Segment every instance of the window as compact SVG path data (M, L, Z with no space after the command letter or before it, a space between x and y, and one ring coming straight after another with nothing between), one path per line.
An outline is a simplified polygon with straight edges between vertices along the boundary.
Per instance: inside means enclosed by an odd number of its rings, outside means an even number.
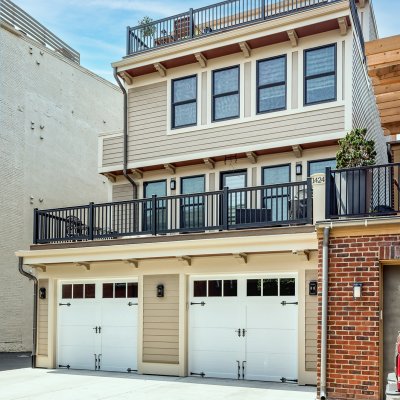
M181 199L181 228L204 228L205 217L204 212L204 203L205 199L203 195L192 195ZM203 193L205 190L205 176L201 174L201 176L185 177L181 179L181 194L194 194Z
M103 289L102 298L138 298L138 282L123 282L121 283L103 283Z
M237 280L197 280L193 282L193 297L236 297L238 292L238 285Z
M239 66L213 71L212 90L213 97L212 104L212 116L213 121L219 121L239 117L239 102L240 104L239 95Z
M257 113L262 113L286 109L286 56L280 56L264 60L258 61L257 66Z
M197 123L197 75L178 79L172 81L172 128L177 128L196 125Z
M62 298L65 299L82 299L95 298L95 284L63 284L62 287Z
M308 176L310 176L316 173L325 173L325 168L328 167L335 169L336 167L336 159L326 159L322 160L308 161Z
M304 77L305 105L309 105L336 100L336 45L330 45L305 51L304 60Z
M228 193L228 223L231 224L239 223L246 218L241 218L241 210L246 208L246 191L234 191ZM234 171L230 172L221 172L220 187L222 189L227 186L230 189L240 189L246 187L247 175L247 171Z
M149 199L154 195L162 197L166 196L167 188L165 179L160 181L153 181L144 183L144 198ZM166 200L161 199L156 201L156 219L157 229L160 231L167 229L167 215ZM143 203L143 231L151 231L152 227L152 201L150 200Z
M284 278L280 279L280 296L295 296L295 279L293 278Z

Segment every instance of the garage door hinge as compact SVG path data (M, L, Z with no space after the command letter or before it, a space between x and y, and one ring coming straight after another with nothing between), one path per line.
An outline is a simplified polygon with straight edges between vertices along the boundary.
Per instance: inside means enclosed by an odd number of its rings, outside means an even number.
M70 365L58 365L58 368L65 368L70 369Z
M128 373L133 372L137 372L137 369L133 369L129 368L127 370Z
M59 303L59 306L64 306L64 305L69 307L70 305L71 307L71 303Z
M196 373L190 372L190 375L193 376L201 376L203 378L205 377L205 373L204 372L198 373Z
M298 383L298 380L296 379L290 379L283 377L279 380L283 383L290 382Z
M282 306L291 305L298 305L298 302L290 302L282 301L281 304Z
M202 302L191 302L190 305L199 305L204 306L206 304L203 300Z

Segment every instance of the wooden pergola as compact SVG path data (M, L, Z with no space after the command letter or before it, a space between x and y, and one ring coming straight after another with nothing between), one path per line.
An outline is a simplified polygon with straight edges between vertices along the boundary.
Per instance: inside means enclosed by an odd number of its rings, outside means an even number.
M381 123L386 136L400 134L400 35L390 37L376 40L366 43L366 50L368 69L368 73L371 78L381 119Z

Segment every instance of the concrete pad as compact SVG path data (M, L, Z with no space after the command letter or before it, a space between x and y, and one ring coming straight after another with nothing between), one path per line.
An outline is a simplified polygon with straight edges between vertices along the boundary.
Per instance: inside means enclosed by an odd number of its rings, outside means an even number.
M18 399L41 400L132 400L189 400L257 400L261 399L282 400L316 400L316 387L304 387L293 384L270 383L254 381L244 381L189 377L187 378L155 376L85 371L50 370L25 368L27 369L12 370L0 372L0 400L14 400Z
M31 366L31 352L19 353L9 352L11 353L0 352L0 371L23 368L27 368Z

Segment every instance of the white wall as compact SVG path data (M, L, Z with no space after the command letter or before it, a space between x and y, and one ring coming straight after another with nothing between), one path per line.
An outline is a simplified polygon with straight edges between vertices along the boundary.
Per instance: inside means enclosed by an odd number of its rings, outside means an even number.
M1 27L0 32L0 321L0 351L15 351L30 350L32 327L32 284L18 273L15 250L27 248L32 242L32 217L34 208L53 208L108 200L109 181L97 173L97 136L100 131L122 128L122 94L116 86L74 63L60 56L31 40Z

